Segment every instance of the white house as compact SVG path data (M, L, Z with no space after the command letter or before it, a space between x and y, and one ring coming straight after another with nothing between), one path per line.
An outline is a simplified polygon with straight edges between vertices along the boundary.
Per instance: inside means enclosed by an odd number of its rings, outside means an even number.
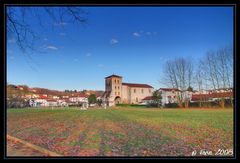
M47 99L39 98L37 99L30 99L29 101L29 105L32 107L46 106L47 105L46 102L47 104Z
M161 88L157 90L161 93L162 99L162 105L164 105L170 103L177 103L177 96L179 92L179 90L175 88Z
M54 99L59 99L61 97L55 96L51 97Z
M46 101L45 106L58 106L58 102L56 100L52 99L47 99L47 103Z
M71 102L79 104L84 103L88 103L88 96L84 94L76 94L68 99L70 100L68 101L72 101Z
M153 97L154 96L149 96L145 97L143 100L142 98L142 103L139 104L143 105L147 105L154 102Z

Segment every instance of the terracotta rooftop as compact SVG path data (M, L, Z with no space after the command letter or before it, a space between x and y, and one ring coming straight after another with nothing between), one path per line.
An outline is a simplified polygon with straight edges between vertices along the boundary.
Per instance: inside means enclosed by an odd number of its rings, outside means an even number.
M220 98L229 97L233 97L233 93L231 92L221 92L223 93L218 93L204 94L193 94L192 97L192 101L205 100L209 99L210 98Z
M115 75L113 75L115 74L111 75L104 78L116 77L119 78L123 78L121 76Z
M110 96L111 92L109 91L105 91L102 95L101 97L106 97L106 98Z
M153 96L148 96L142 99L143 100L153 100L154 99Z
M158 90L169 91L180 91L176 88L161 88Z
M69 97L83 97L87 98L88 96L88 95L80 93L75 93L77 94L73 94Z
M148 88L153 88L153 87L147 84L143 84L129 83L122 83L122 85L125 85L131 87L135 87Z

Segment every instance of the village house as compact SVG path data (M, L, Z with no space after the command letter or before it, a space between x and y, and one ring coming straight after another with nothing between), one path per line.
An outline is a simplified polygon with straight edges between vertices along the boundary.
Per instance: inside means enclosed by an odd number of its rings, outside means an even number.
M232 99L233 97L233 89L231 88L224 88L220 89L211 90L199 91L192 94L191 102L198 102L215 101L223 98L226 99Z
M141 103L144 98L148 96L152 96L153 91L153 87L147 84L146 84L126 83L122 82L122 77L117 75L112 75L105 78L105 91L102 96L103 102L107 102L105 103L109 106L113 106L113 105L122 103L129 104L137 104Z
M57 106L67 106L70 104L68 103L64 100L62 99L51 99L42 97L40 98L34 99L30 99L29 101L29 105L32 107L42 107Z
M180 90L179 90L175 88L162 88L158 89L158 90L162 97L162 105L164 105L170 103L177 103L177 97Z
M79 94L75 94L69 98L69 102L70 101L77 104L88 103L88 96L87 95L78 93Z
M153 96L148 96L144 98L143 98L141 103L139 103L143 105L147 105L153 103L154 103L154 101Z

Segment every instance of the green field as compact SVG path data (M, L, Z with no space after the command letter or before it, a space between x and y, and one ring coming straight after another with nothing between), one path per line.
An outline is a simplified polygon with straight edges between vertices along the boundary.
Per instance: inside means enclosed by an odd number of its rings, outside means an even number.
M233 109L154 109L132 108L119 108L87 110L80 110L76 108L54 109L48 109L44 108L38 109L7 109L7 134L21 139L55 152L65 156L191 156L193 150L199 151L205 149L216 153L219 149L228 150L233 148Z

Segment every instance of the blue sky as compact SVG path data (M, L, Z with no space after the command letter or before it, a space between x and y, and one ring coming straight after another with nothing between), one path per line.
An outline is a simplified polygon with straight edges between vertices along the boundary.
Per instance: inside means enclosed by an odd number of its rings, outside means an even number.
M123 76L124 82L141 83L151 84L154 88L165 87L163 79L163 68L166 60L181 57L191 58L195 63L210 50L214 50L233 43L233 8L229 7L83 7L83 10L87 12L85 16L88 20L88 23L84 25L75 24L67 22L53 22L43 12L44 24L44 28L38 25L36 19L28 19L34 30L38 32L39 38L36 42L36 48L44 53L34 52L33 57L37 64L30 63L36 70L32 69L23 54L16 45L16 38L12 37L7 38L7 82L14 84L26 84L31 87L41 87L60 90L71 89L96 89L104 90L104 77L114 73Z

